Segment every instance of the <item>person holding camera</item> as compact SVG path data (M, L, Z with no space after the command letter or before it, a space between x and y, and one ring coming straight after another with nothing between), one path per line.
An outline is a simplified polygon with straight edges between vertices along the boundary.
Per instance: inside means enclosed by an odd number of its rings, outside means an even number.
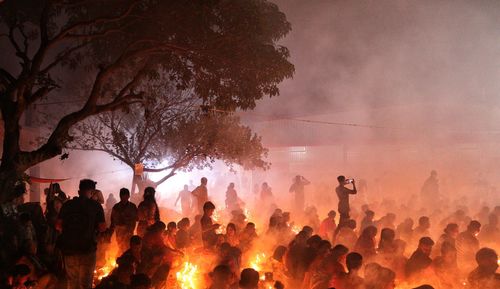
M337 177L339 184L335 190L339 200L338 207L338 211L340 215L339 225L338 228L346 224L350 218L349 213L350 209L349 202L349 194L357 194L357 191L354 179L346 179L346 177L341 175ZM349 184L352 184L353 188L351 189L344 187Z

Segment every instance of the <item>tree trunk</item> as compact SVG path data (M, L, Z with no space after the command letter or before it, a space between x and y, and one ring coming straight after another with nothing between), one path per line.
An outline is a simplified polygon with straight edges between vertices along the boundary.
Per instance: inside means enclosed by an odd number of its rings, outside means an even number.
M0 204L2 204L9 200L10 198L16 183L23 179L24 172L23 168L19 168L19 167L13 164L9 164L9 162L3 162L0 166Z

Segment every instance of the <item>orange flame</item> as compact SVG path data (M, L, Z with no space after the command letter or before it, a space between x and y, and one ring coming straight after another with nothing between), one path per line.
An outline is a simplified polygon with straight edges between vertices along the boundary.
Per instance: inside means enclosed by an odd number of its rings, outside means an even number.
M200 287L198 286L199 280L199 271L198 266L193 264L189 262L184 262L184 263L181 268L176 274L176 276L177 282L181 289L197 289Z

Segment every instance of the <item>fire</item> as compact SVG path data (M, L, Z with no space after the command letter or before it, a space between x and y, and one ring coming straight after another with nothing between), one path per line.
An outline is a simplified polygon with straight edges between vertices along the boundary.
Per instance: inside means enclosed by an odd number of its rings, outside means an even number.
M102 279L108 276L117 266L116 262L114 258L109 258L108 260L107 258L106 264L102 267L95 270L94 273L96 279L94 279L95 281L95 283L99 283Z
M292 228L291 229L293 233L297 234L302 230L301 227L297 226L298 225L294 225L290 227Z
M181 289L195 289L199 288L198 285L199 271L198 266L193 264L189 262L184 262L184 263L181 268L176 274L176 276L177 282Z
M250 262L249 268L250 267L257 271L262 271L264 263L265 263L266 259L266 254L264 253L258 253Z

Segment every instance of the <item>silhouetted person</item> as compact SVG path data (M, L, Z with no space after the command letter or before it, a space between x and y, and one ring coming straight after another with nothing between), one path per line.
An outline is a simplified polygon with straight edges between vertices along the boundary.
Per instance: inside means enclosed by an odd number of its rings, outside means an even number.
M431 238L427 237L422 237L419 241L418 247L416 251L412 254L407 263L405 268L406 278L410 278L420 273L426 269L429 268L432 263L430 256L434 242Z
M441 244L440 251L442 253L433 260L433 268L435 273L443 287L448 288L456 288L461 285L459 282L459 273L457 262L457 253L456 249L450 242L445 242Z
M240 289L257 289L259 284L259 272L251 268L247 268L242 270L240 277L239 286Z
M82 179L79 185L78 197L68 201L62 206L57 223L57 227L62 231L58 241L58 245L63 255L66 272L68 289L87 289L92 287L93 274L95 269L97 243L96 238L97 232L105 232L106 226L103 208L99 203L89 198L95 189L96 182L88 179Z
M271 203L273 200L273 195L271 187L269 186L267 182L263 182L261 187L260 198L263 205L267 205Z
M335 222L336 211L331 210L328 214L327 218L326 218L321 222L319 230L319 234L323 239L330 240L330 242L333 238L333 235L335 231L337 226Z
M488 224L485 225L481 230L479 237L481 241L481 242L488 243L493 243L493 244L499 240L500 240L500 230L498 224L499 215L498 217L495 213L491 213L488 217Z
M207 288L210 289L230 289L232 284L234 283L235 276L230 267L226 265L219 265L214 268L214 269L209 275L212 282L211 286Z
M492 249L488 248L482 248L476 253L475 258L478 265L468 276L469 289L496 289L500 288L500 274L496 272L498 265L498 256L496 252Z
M375 256L376 254L376 243L375 238L377 234L377 228L373 226L369 226L363 230L360 236L356 242L354 249L354 251L358 252L363 255L364 259L368 259Z
M106 205L106 210L108 213L111 212L111 211L114 206L118 202L112 193L111 193L106 200L105 207Z
M363 231L366 227L371 226L375 226L374 218L375 214L374 211L370 210L367 210L363 213L365 213L365 215L362 220L361 223L360 227L360 231Z
M240 203L242 203L237 194L234 183L230 183L228 187L227 188L225 202L226 208L230 211L236 210L240 210Z
M206 202L203 206L203 215L200 221L201 223L202 237L203 243L206 248L210 248L214 244L216 243L217 235L216 230L221 226L218 224L213 224L212 216L215 210L215 205L211 202Z
M437 177L437 173L434 169L426 180L423 185L421 190L421 194L422 202L424 206L435 205L435 204L439 197L439 186Z
M349 197L350 194L356 194L357 192L356 186L354 180L346 180L345 176L337 176L337 179L339 184L336 188L336 193L339 200L338 207L338 211L340 215L339 227L343 226L350 217L349 212L350 212ZM349 189L344 186L351 183L352 183L354 189Z
M158 206L156 202L155 195L155 189L152 187L146 187L144 191L143 197L143 201L139 204L138 209L138 220L137 233L139 236L143 237L148 226L150 226L156 222L160 221L160 215Z
M364 279L358 275L363 263L363 258L361 254L354 252L352 252L347 255L346 260L346 264L348 272L340 274L337 278L333 278L331 282L330 281L330 286L336 289L360 289L364 288Z
M414 228L413 235L414 240L421 239L419 238L425 237L430 235L430 231L429 230L431 226L429 217L425 216L423 216L419 218L418 222L418 226Z
M481 224L477 221L473 220L468 224L466 231L460 233L457 238L456 243L458 262L460 267L466 269L471 269L471 260L473 260L476 253L480 246L479 240L477 238L481 228Z
M196 206L193 203L193 207L197 207L197 213L199 214L203 214L203 207L206 202L208 202L208 197L207 182L208 182L207 178L203 177L202 177L200 181L200 185L194 189L191 193L194 198L195 201L196 199Z
M305 186L310 184L310 182L305 178L303 176L297 175L294 179L294 181L289 190L290 193L294 193L294 208L296 213L298 213L302 212L304 208L305 200L304 188Z
M434 252L435 250L435 255L441 251L442 246L446 243L450 246L456 249L456 239L459 233L459 228L457 224L453 223L449 223L445 228L442 235L441 235L436 243Z
M177 224L178 230L176 236L176 247L179 249L183 249L189 247L191 243L191 237L189 233L190 221L188 218L182 218Z
M138 221L138 211L136 205L129 201L130 196L130 192L127 188L122 188L119 193L120 197L120 202L114 205L112 209L111 216L111 220L110 231L116 233L116 240L119 248L118 253L121 254L127 248L130 238L133 236L137 221Z
M192 203L190 190L188 189L188 185L184 185L183 190L179 192L179 194L174 204L175 207L180 199L181 202L181 209L183 216L189 216L191 213Z

